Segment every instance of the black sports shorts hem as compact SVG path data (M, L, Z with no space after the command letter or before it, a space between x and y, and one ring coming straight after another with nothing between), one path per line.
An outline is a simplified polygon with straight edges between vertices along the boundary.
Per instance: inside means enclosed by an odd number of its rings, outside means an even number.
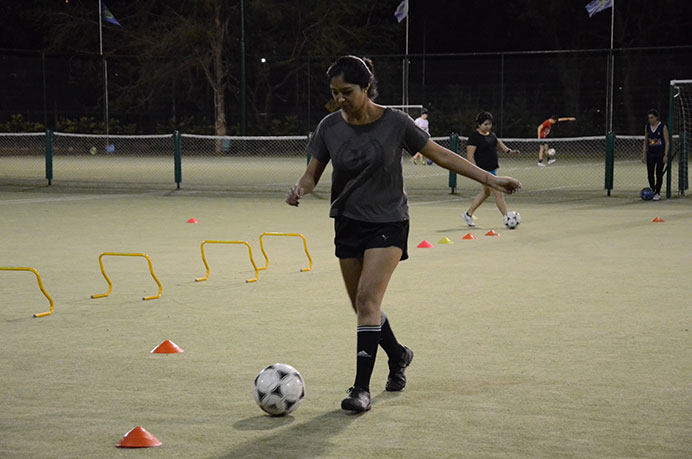
M334 221L335 231L335 256L340 259L351 258L362 258L366 250L373 248L399 247L402 251L401 261L408 259L407 243L409 232L409 220L380 223L359 221L342 216L337 216Z

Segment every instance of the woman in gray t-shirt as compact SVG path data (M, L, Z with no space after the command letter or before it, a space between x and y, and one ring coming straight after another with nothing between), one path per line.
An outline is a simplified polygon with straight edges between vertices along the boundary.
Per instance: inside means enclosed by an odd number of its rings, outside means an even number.
M521 186L518 181L509 177L497 177L479 168L460 156L430 140L428 134L418 128L407 114L373 103L378 91L372 62L353 56L344 56L337 59L327 71L332 97L341 109L327 116L321 121L309 143L308 150L312 157L305 173L287 193L286 203L297 207L300 199L314 190L329 161L333 163L330 216L335 219L335 246L346 288L357 317L357 334L356 377L347 397L341 403L342 409L355 412L368 411L371 406L369 386L378 346L382 346L388 356L389 374L385 388L389 391L402 391L406 385L405 369L412 361L413 351L397 342L381 305L388 283L399 261L407 258L408 206L403 180L401 148L413 152L419 151L441 167L470 178L493 189L507 193L517 192Z

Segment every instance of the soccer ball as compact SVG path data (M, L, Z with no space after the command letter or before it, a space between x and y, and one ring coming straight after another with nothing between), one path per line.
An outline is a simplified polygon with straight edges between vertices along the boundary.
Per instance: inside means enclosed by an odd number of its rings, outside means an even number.
M504 217L504 224L510 229L514 229L518 227L521 222L521 217L519 213L517 212L511 211L513 212L508 212Z
M556 152L557 151L553 148L550 148L547 153L548 153L548 156L551 157L555 156Z
M253 392L255 400L261 409L272 416L283 416L297 409L303 400L305 396L304 382L302 377L296 369L289 365L278 363L265 367L256 377L254 383L254 388Z
M640 195L641 199L644 200L649 200L653 199L654 194L652 189L648 187L646 187L641 190Z

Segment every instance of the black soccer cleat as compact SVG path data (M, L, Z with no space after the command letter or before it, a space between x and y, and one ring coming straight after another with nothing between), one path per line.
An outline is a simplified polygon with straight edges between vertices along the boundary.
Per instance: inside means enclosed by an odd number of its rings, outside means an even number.
M350 411L357 413L367 411L371 409L371 403L370 392L360 388L352 387L348 390L349 394L341 403L341 407L343 410Z
M390 369L387 381L385 387L386 391L394 391L392 392L402 391L406 385L405 369L409 366L414 356L413 351L406 346L402 345L405 350L401 359L397 361L389 360L388 364Z

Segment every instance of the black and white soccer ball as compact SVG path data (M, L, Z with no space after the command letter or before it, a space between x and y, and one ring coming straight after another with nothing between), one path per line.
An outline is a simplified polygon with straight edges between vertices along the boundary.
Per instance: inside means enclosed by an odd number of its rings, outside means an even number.
M280 363L267 366L255 377L253 393L255 400L261 409L272 416L283 416L297 409L302 402L305 396L305 390L303 378L297 370L292 366Z
M548 152L548 156L552 158L553 157L556 155L556 150L553 148L549 148L547 154Z
M514 229L518 227L521 222L521 217L519 213L517 212L512 211L507 213L504 217L504 224L510 229Z

